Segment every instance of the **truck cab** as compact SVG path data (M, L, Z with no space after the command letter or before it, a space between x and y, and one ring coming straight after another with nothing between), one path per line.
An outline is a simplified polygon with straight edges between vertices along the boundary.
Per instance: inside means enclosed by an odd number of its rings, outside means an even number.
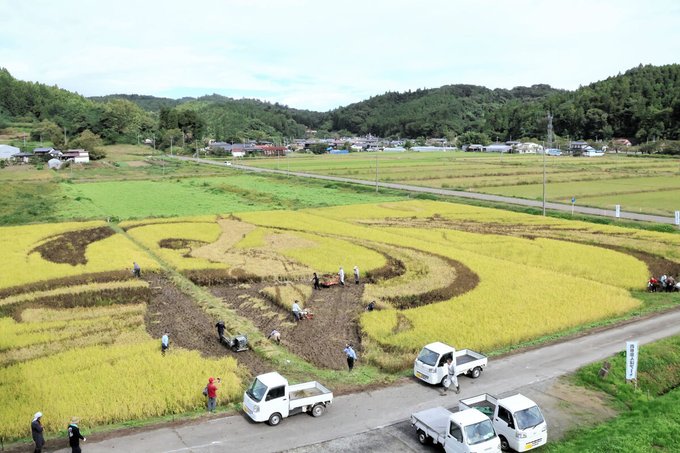
M440 384L447 374L446 365L447 358L453 358L456 350L452 347L440 342L435 342L429 344L422 348L414 363L414 375L420 379L432 385Z
M456 364L456 375L465 374L475 379L479 377L482 371L486 366L488 361L487 357L480 353L467 349L456 350L455 348L440 342L436 342L425 345L414 362L414 376L429 384L436 385L442 383L448 372L447 367L447 359L452 358Z
M316 381L312 381L293 385L289 385L288 380L276 372L270 372L256 377L250 387L244 392L243 409L254 422L267 422L273 426L278 425L282 419L292 415L305 412L315 417L321 416L333 400L333 392Z
M249 388L245 393L243 405L244 410L254 421L259 422L269 421L270 417L274 414L280 414L281 419L289 416L289 405L288 380L275 371L257 376Z
M421 444L433 443L442 445L446 453L501 453L500 442L492 423L485 415L475 409L468 409L452 413L441 406L412 414L411 419L413 425L417 431L418 439Z
M511 448L516 451L523 452L544 445L547 441L547 425L541 411L534 401L521 394L517 394L503 398L496 398L487 394L464 399L459 402L459 409L476 408L487 415L491 420L504 449Z

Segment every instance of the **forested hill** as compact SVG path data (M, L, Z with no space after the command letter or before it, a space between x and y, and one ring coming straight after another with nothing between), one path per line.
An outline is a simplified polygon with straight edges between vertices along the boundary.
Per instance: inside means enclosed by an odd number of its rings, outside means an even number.
M555 132L560 135L586 139L624 137L641 141L657 138L680 139L680 64L661 66L640 66L624 73L571 91L553 89L546 85L536 85L505 90L466 85L452 85L439 88L402 93L389 93L334 110L331 114L333 130L346 129L354 133L370 133L380 136L397 135L403 137L457 136L465 132L482 133L481 141L497 137L503 140L524 137L545 137L547 111L553 113Z
M496 111L501 107L512 102L522 105L540 100L550 95L561 92L546 85L536 85L529 87L517 87L511 90L501 89L492 90L484 87L471 85L449 85L438 88L409 91L404 93L390 92L361 102L337 109L331 112L331 129L336 130L345 129L358 134L370 133L377 136L424 137L440 137L448 135L458 135L466 131L489 132L496 131L488 127ZM500 134L505 137L505 132Z
M250 99L234 99L215 94L196 98L173 99L139 95L114 95L89 99L56 87L13 79L7 70L0 68L0 127L12 119L50 123L43 126L54 131L65 128L72 135L87 129L101 136L107 142L137 142L139 135L160 137L169 143L175 136L233 141L252 139L277 141L295 137L303 137L307 129L317 130L319 135L371 134L384 137L416 138L421 137L457 137L463 134L476 134L476 141L504 140L526 137L544 138L547 112L553 112L555 131L558 135L586 139L624 137L641 141L657 138L680 139L680 64L661 66L640 66L626 72L572 91L554 89L547 85L494 90L474 85L450 85L401 93L390 92L328 112L316 112Z

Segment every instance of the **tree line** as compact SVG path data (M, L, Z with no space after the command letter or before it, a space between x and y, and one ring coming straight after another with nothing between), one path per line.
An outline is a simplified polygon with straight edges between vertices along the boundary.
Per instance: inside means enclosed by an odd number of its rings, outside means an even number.
M315 112L252 99L233 99L215 94L196 98L169 99L138 95L117 95L89 98L53 86L17 80L5 69L0 69L0 127L15 122L30 123L32 136L51 141L56 147L65 146L64 141L91 135L105 143L139 143L141 139L151 139L160 148L175 146L194 146L210 138L218 141L241 142L252 140L281 143L293 138L301 138L312 128L320 136L372 135L389 138L420 139L427 137L443 137L481 142L496 140L504 141L524 137L545 138L547 112L553 113L555 134L574 139L606 139L624 137L640 143L663 139L680 140L680 64L662 66L641 66L573 91L559 90L546 85L505 89L492 89L471 85L448 85L439 88L387 93L327 112Z

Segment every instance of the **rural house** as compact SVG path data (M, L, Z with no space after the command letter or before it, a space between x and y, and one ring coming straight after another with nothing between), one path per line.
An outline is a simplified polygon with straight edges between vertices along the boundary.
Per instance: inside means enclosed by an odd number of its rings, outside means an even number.
M61 151L55 149L51 147L41 147L37 148L34 148L33 153L35 156L44 157L48 156L51 157L61 157L62 154Z
M68 150L62 154L62 159L67 160L71 160L76 163L86 163L90 161L89 157L89 153L83 149L77 149L73 150Z
M0 144L0 159L7 160L11 159L15 154L20 153L20 148L8 145L6 145L2 144L1 146Z

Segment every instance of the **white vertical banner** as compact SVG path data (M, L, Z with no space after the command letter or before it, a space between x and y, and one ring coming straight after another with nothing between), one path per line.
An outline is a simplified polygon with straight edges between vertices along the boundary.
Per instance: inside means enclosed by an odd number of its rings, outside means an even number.
M621 206L618 204L616 205L615 206L615 216L616 218L620 218L620 210Z
M626 341L626 380L633 380L637 378L638 355L638 351L639 347L637 341Z
M679 226L680 226L680 211L675 211L675 224Z

